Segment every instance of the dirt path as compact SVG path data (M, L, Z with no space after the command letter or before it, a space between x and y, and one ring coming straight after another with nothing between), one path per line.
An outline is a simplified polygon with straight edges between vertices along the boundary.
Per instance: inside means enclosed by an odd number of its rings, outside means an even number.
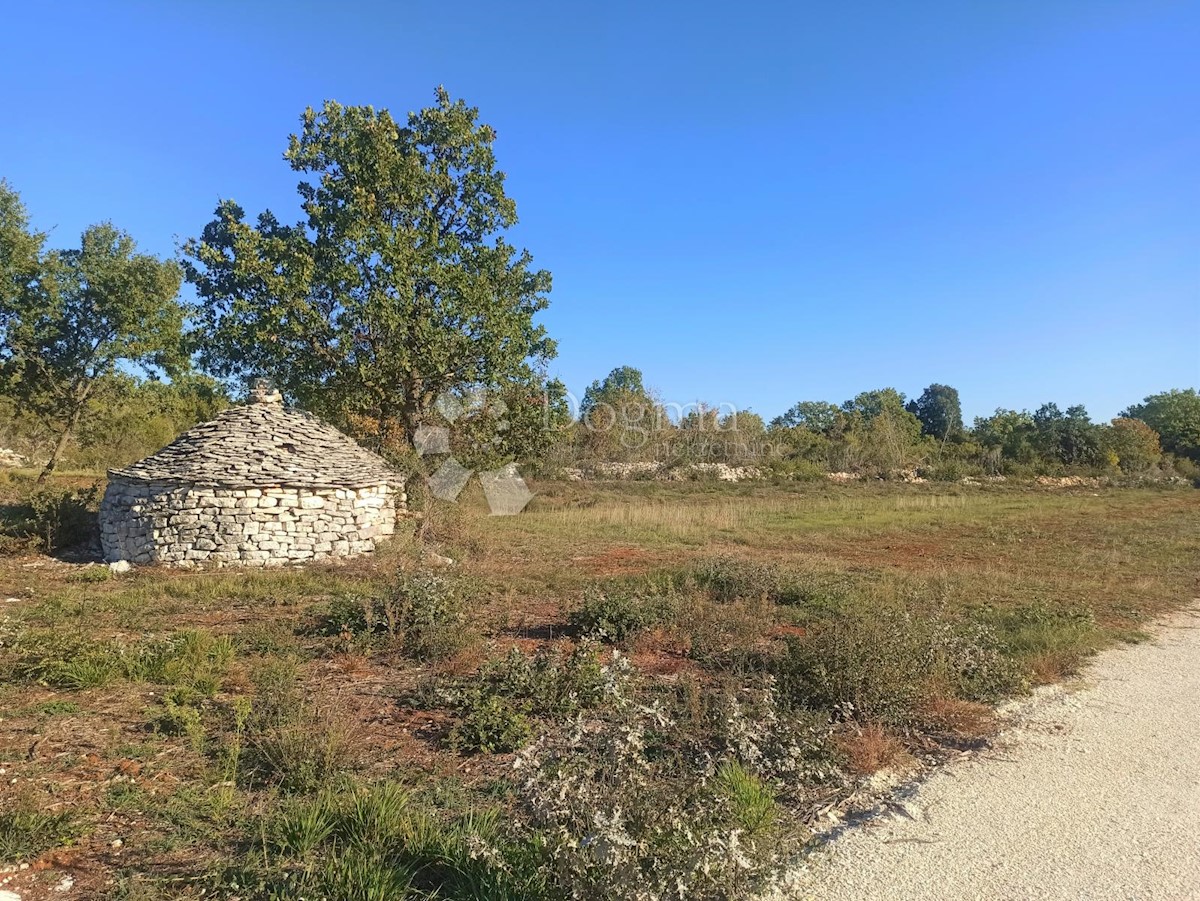
M1033 702L990 753L937 772L902 801L904 812L873 820L845 834L809 861L794 898L808 899L1068 899L1200 899L1200 610L1164 622L1153 642L1110 651L1095 661L1077 690L1058 690Z

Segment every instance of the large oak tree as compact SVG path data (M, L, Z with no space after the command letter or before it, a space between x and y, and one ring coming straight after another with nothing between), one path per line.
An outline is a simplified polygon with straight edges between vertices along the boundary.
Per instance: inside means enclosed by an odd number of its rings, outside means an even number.
M320 111L307 110L284 156L303 177L298 186L304 219L288 226L267 210L251 225L236 202L222 201L201 236L184 244L185 269L202 302L198 330L201 364L221 377L267 376L293 401L362 430L366 422L381 447L411 436L434 413L436 400L447 391L537 382L538 366L555 355L555 346L533 317L547 306L550 273L532 268L531 255L508 244L502 234L517 222L515 202L506 195L493 150L495 130L478 121L478 111L439 88L434 105L397 122L387 110L327 102Z

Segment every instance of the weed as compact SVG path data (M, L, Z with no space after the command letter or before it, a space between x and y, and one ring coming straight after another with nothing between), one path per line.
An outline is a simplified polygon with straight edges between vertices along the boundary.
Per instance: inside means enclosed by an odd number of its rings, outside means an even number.
M914 722L924 701L937 692L972 700L994 699L1022 688L1021 670L998 649L991 631L971 623L954 622L936 617L918 618L906 612L849 610L836 618L813 627L806 636L787 639L787 653L775 663L782 688L795 704L837 712L846 718L896 725Z
M532 734L531 717L565 717L600 703L610 676L600 664L594 645L584 642L568 650L543 649L531 659L514 647L506 657L489 661L473 679L460 681L448 690L448 697L464 714L449 738L453 747L464 751L505 752L521 748Z
M472 697L464 703L464 716L455 726L450 735L450 747L467 752L501 753L514 751L524 746L532 734L532 725L527 715L497 695L482 693Z

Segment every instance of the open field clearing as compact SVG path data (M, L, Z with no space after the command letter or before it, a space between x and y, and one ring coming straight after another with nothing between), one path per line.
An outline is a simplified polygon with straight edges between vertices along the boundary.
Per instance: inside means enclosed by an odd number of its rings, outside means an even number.
M127 575L35 554L0 558L0 865L30 863L1 887L24 899L63 898L564 897L668 897L681 880L693 898L747 897L880 768L915 773L952 749L980 746L993 731L992 704L1077 671L1101 647L1141 640L1151 620L1200 596L1200 494L1191 489L1050 491L1003 486L546 483L520 517L488 517L480 496L438 508L373 559L302 569L251 571L135 570ZM429 547L457 562L431 570Z

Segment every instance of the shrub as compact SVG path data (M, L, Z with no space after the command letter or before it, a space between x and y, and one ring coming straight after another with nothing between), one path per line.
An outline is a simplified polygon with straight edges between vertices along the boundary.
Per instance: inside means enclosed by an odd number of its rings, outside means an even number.
M52 552L88 542L94 535L96 528L96 515L95 510L98 493L98 485L87 489L67 489L55 487L42 487L33 492L28 501L32 517L32 527L47 551Z
M631 587L614 584L607 587L592 586L586 590L581 603L569 616L569 624L582 636L612 642L622 642L636 633L668 620L671 614L671 600L661 595L641 592Z
M802 840L803 827L771 828L784 811L773 803L775 784L797 785L806 734L774 729L776 717L759 718L760 708L700 700L698 715L630 695L631 685L613 685L599 714L582 729L576 722L546 733L517 757L517 772L523 776L519 794L531 823L543 833L553 881L562 894L578 898L639 899L752 897L766 875ZM707 713L719 711L720 726L713 730ZM775 707L769 691L762 695L768 707Z
M495 694L481 693L466 700L464 715L451 732L450 743L453 748L470 752L499 753L515 751L524 745L532 735L532 726L528 718L521 710Z
M466 625L462 580L439 575L402 573L383 596L343 596L332 600L321 630L325 634L370 641L380 637L399 646L406 655L423 662L450 658L476 639Z
M845 586L837 574L803 572L769 563L730 557L716 557L699 564L691 570L691 578L717 603L726 603L737 600L763 600L790 606L804 605L820 609L845 596Z
M563 717L594 706L600 702L611 675L600 663L594 646L584 642L567 651L541 650L531 659L514 647L506 657L488 662L472 680L453 686L448 693L451 703L464 712L463 718L451 733L451 745L465 751L506 752L521 748L532 735L531 716Z
M403 636L403 649L406 655L418 660L429 661L444 660L461 651L473 639L466 628L460 586L457 582L438 575L426 574L411 575L405 574L398 581L393 591L393 605Z

